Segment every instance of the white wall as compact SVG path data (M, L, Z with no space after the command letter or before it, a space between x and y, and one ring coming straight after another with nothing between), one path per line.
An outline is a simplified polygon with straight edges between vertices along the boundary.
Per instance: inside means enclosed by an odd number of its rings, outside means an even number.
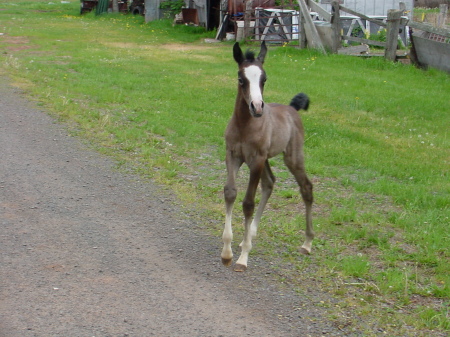
M365 15L386 16L389 9L399 9L399 3L404 2L409 13L406 14L409 18L412 13L412 10L414 6L414 0L344 0L342 5L348 8ZM323 7L329 12L331 12L331 5L320 5ZM349 15L345 13L341 13L341 15Z
M207 25L207 19L208 21L207 12L208 14L207 7L207 0L194 0L190 2L194 4L189 8L193 8L197 9L199 21L200 25L205 26Z

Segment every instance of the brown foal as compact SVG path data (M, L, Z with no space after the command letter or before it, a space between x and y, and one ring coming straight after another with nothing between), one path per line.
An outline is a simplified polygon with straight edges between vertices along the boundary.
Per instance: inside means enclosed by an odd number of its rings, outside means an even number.
M227 181L223 191L226 205L226 216L223 237L224 246L221 255L223 264L227 266L231 265L233 255L231 247L232 235L232 212L237 193L235 180L239 169L244 162L248 165L250 172L250 177L245 197L243 201L243 209L245 220L245 227L244 238L240 245L242 252L235 266L235 271L244 271L247 267L248 255L252 247L252 239L256 234L258 225L267 202L272 192L275 179L270 167L268 159L282 153L284 154L284 162L297 181L306 209L306 239L299 251L304 254L309 254L314 236L312 220L313 187L305 172L303 151L304 133L302 122L297 110L308 108L309 100L305 94L301 93L295 96L289 105L271 103L266 105L263 100L263 92L266 76L263 65L267 49L263 41L258 57L252 52L246 51L245 56L237 42L233 47L233 56L239 67L238 76L238 90L234 112L225 132L226 150ZM261 180L262 196L253 221L256 190Z

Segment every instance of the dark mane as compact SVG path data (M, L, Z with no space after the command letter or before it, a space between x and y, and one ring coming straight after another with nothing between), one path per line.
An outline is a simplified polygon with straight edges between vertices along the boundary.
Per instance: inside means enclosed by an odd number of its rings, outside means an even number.
M248 61L253 62L255 59L255 53L253 51L247 50L245 54L245 59Z

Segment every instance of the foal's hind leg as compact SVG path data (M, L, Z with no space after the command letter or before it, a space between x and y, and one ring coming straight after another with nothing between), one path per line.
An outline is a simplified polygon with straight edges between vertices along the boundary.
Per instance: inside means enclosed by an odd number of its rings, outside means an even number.
M261 175L261 181L262 195L255 216L251 222L251 215L246 213L245 222L245 227L244 238L240 245L242 251L240 256L237 262L236 261L235 271L243 271L246 269L248 260L248 255L252 247L252 240L256 235L257 229L263 212L267 203L267 202L271 195L273 190L273 186L275 182L275 178L270 168L268 161L266 160L265 164L263 171Z
M303 154L300 149L299 153L293 155L289 154L285 154L284 160L286 165L294 176L300 188L300 192L306 208L305 214L306 222L306 228L305 233L306 239L299 251L303 254L310 254L312 245L312 242L314 238L314 234L312 222L312 214L313 192L313 186L306 174L304 166L304 159Z

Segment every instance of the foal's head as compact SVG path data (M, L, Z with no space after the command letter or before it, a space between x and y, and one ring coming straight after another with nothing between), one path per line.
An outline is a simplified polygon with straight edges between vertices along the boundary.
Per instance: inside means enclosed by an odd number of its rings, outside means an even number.
M257 117L261 117L264 110L264 103L262 95L266 78L266 74L263 68L264 59L267 51L265 42L262 43L260 52L257 58L255 58L255 54L249 50L244 55L240 47L238 42L236 42L233 49L233 55L235 60L239 66L238 76L239 86L239 90L242 94L249 107L249 110L252 116Z

